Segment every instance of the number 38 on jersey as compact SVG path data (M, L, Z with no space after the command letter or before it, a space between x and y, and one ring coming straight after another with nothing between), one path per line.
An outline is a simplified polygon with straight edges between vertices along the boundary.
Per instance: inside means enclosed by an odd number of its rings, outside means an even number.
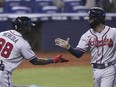
M0 39L0 48L1 56L5 58L8 58L9 57L11 52L13 48L13 46L10 42L6 42L5 39L1 38Z

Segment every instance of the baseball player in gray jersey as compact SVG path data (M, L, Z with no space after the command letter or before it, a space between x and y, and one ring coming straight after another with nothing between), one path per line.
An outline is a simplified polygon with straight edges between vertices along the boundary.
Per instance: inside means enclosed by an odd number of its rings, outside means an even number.
M34 24L32 22L30 18L24 16L22 17L17 17L15 21L15 28L14 30L10 30L2 32L0 32L0 87L13 87L12 84L12 73L16 68L23 60L24 59L29 60L29 62L35 65L43 65L52 63L63 62L68 62L68 60L63 58L62 59L62 55L58 55L52 58L37 58L37 57L33 51L32 50L28 42L28 36L32 35L31 34L31 29L33 28L31 28Z
M94 87L114 87L115 77L116 71L115 66L115 62L114 62L116 58L116 28L113 28L105 25L105 20L106 14L102 8L96 7L92 7L88 13L89 14L85 17L88 17L88 21L90 26L90 29L82 35L78 44L76 47L76 48L71 47L69 43L69 38L66 40L64 40L60 38L55 39L55 44L63 48L67 49L70 53L78 58L80 58L89 48L91 55L91 63L90 61L93 71L94 83Z

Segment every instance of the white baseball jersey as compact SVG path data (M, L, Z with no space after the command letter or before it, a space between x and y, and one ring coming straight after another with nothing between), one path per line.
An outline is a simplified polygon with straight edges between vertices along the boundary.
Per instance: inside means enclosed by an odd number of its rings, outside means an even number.
M10 31L1 32L0 35L0 60L3 60L3 64L5 65L5 70L11 72L21 63L24 58L28 60L30 60L34 58L35 56L35 54L32 50L30 46L26 40L24 39L23 39L22 35L18 32L14 30L8 30Z
M87 32L83 34L77 46L77 49L79 49L83 51L84 52L88 50L88 47L91 53L92 59L91 58L91 63L96 63L101 64L110 62L115 60L116 58L116 56L113 55L116 55L116 28L112 28L108 26L105 26L104 30L101 32L100 33L96 32L92 29L88 30Z
M83 34L76 48L82 50L84 52L88 50L89 48L91 55L91 63L99 64L103 64L108 65L109 62L112 62L113 63L116 58L116 28L112 28L108 26L105 26L104 30L103 31L99 33L100 32L96 32L92 29L88 30L85 34ZM107 67L103 69L97 69L93 67L93 73L94 83L94 87L114 87L114 84L116 76L116 72L115 65L113 65L108 67Z

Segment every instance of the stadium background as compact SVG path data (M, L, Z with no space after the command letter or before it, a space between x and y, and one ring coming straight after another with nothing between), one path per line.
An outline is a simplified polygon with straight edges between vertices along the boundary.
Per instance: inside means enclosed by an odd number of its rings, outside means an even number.
M0 5L1 6L0 11L0 32L6 30L12 29L13 28L13 24L12 26L14 19L18 16L26 16L30 17L37 26L35 28L32 33L33 37L30 38L30 45L31 45L33 49L39 57L53 57L58 54L63 54L63 58L64 57L70 60L70 62L61 64L52 64L45 66L37 66L39 67L30 64L29 62L25 61L18 67L21 68L26 68L51 67L74 66L78 66L80 65L82 66L89 65L90 57L91 56L87 53L81 58L83 59L77 59L65 50L60 48L60 47L55 46L54 39L58 37L65 39L70 38L70 44L74 47L76 46L82 34L87 31L89 27L88 24L88 23L85 18L82 17L85 16L87 14L89 7L85 6L85 1L88 1L86 0L64 0L63 5L62 3L59 5L53 4L53 1L51 0L0 0L1 4ZM116 27L116 16L115 11L113 12L107 12L106 23L108 25L112 27ZM96 6L97 6L97 4L93 4ZM101 0L97 0L95 1L99 1Z
M14 19L18 16L27 16L31 18L32 20L37 26L35 27L34 28L32 32L32 36L30 39L30 44L34 51L40 56L47 57L47 56L52 57L56 55L54 54L61 53L62 53L64 57L69 58L70 61L72 59L73 62L69 62L73 64L68 64L68 63L65 65L75 65L79 63L76 63L75 64L75 59L73 59L73 56L69 54L66 50L59 48L61 47L55 46L54 39L58 37L65 39L70 38L70 44L74 47L76 46L82 34L87 31L89 27L88 24L88 23L84 17L87 13L89 9L92 6L101 6L100 1L105 1L103 0L61 0L0 0L0 31L9 30L9 29L13 29L13 23ZM116 24L116 18L115 9L114 12L110 12L109 10L105 9L107 13L106 22L106 24L112 27L116 27L115 22ZM85 60L80 60L87 64L89 61L90 57L86 56ZM29 67L31 67L27 64L24 64L22 63L21 67L25 67L25 65L27 65ZM111 7L110 10L112 11ZM48 66L52 66L52 63L51 65ZM86 4L89 3L89 5ZM80 63L80 64L84 64L82 63ZM107 1L109 0L104 0Z
M58 37L65 39L70 38L70 44L74 47L76 46L82 34L87 31L89 27L87 22L85 18L84 17L87 13L90 7L93 6L101 6L100 4L98 5L99 2L104 0L63 0L0 0L0 31L8 30L13 28L13 23L14 19L18 16L26 16L30 17L37 26L35 27L34 28L32 32L32 36L30 39L30 44L34 51L40 56L47 57L47 56L52 57L56 55L54 54L61 53L62 53L64 57L69 58L70 61L72 59L73 62L69 62L73 64L68 64L68 63L65 65L75 65L78 63L74 63L76 58L74 59L73 60L73 56L69 54L66 50L62 49L59 47L55 46L54 39ZM112 27L116 27L115 22L116 24L116 18L115 9L114 12L110 12L110 11L106 9L107 15L106 20L106 24ZM86 60L83 61L82 59L81 62L87 62L89 64L87 60L88 59L90 59L90 55L89 57L85 56L88 58L82 58ZM25 65L27 65L29 67L31 67L27 64L24 64L22 63L21 67L25 67ZM91 1L91 3L88 7L86 3L89 1ZM92 4L93 2L94 1L94 5ZM110 10L112 11L111 7ZM106 1L108 1L109 0L105 0ZM52 66L52 65L53 64L49 65ZM82 64L84 63L79 63Z

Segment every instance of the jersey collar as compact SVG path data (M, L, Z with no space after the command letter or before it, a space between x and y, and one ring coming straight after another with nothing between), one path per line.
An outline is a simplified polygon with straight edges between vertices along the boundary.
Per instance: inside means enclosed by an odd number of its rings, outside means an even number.
M15 30L10 30L11 33L19 37L22 37L22 35L18 32Z

